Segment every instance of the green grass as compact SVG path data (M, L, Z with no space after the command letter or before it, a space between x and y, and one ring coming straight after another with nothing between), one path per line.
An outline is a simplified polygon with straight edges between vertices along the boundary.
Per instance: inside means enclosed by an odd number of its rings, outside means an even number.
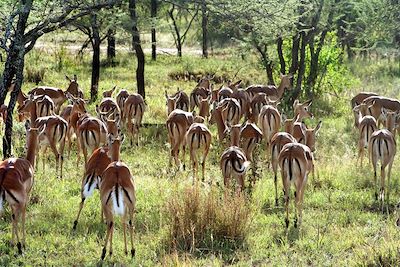
M190 253L181 249L175 250L170 244L171 203L183 201L186 188L191 186L191 170L176 172L168 170L168 146L164 127L142 129L139 148L123 144L121 157L132 171L137 187L137 212L135 218L135 235L136 257L132 260L123 254L123 238L121 225L118 219L114 237L114 255L105 259L106 265L152 266L156 265L173 266L220 266L230 264L241 266L333 265L337 266L374 265L400 265L400 232L395 226L396 214L382 215L373 196L373 176L372 169L365 160L363 168L356 167L356 145L357 133L352 127L352 114L349 107L349 100L352 94L361 88L398 96L400 80L383 62L368 64L350 64L352 86L337 98L325 93L311 107L317 118L307 121L314 126L321 119L323 123L317 142L316 167L316 177L310 176L306 188L302 227L298 230L292 226L285 232L281 184L279 180L280 206L275 208L272 172L265 164L263 146L258 147L261 154L258 164L260 176L251 194L246 195L246 204L250 210L249 223L243 240L230 242L219 238L220 244L212 244L210 236ZM70 159L65 160L64 180L56 179L54 157L49 154L45 172L41 162L37 167L35 182L27 212L27 248L22 256L18 256L16 248L10 246L11 230L11 215L8 208L0 222L0 265L92 266L98 264L105 235L106 227L100 220L98 191L86 202L76 232L71 229L80 203L80 187L83 171L83 163L76 167L76 156L73 152ZM224 74L253 82L264 83L265 75L251 56L244 61L235 56L223 56L206 60L192 56L180 59L160 55L156 63L147 58L146 77L148 110L144 117L144 122L164 124L166 116L164 89L171 93L178 87L190 93L196 82L174 81L168 78L168 73L188 70ZM64 75L77 74L80 85L88 97L90 82L90 58L77 59L67 51L63 52L61 68L52 52L34 51L28 56L27 65L36 68L46 68L44 84L66 88L67 84ZM100 86L101 90L109 89L115 85L133 92L135 88L133 55L121 54L117 68L102 68ZM215 137L207 163L206 181L213 181L212 189L220 199L223 195L221 187L222 180L218 164L222 149ZM400 173L399 156L395 160L391 184L391 206L395 205L400 197L398 177ZM24 130L22 122L15 126L14 155L24 155ZM200 191L205 195L210 189L209 183L200 185ZM25 82L23 90L27 91L35 85ZM93 114L94 104L88 108ZM215 136L216 129L213 125L212 130ZM375 79L366 79L374 74Z

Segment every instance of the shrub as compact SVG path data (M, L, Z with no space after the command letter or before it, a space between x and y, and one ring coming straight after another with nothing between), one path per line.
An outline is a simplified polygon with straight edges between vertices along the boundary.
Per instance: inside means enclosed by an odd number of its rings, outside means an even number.
M170 227L168 243L174 250L187 251L192 253L198 251L213 251L227 249L236 249L243 245L245 239L249 231L250 218L251 210L244 196L230 196L228 195L224 198L220 198L216 189L212 189L206 192L197 186L192 187L188 186L181 190L177 190L170 199L167 205L167 209Z

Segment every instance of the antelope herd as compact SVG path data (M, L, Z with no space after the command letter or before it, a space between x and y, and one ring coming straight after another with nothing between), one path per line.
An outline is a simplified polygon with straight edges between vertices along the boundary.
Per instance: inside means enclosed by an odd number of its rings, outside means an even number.
M231 180L236 180L236 194L243 194L246 184L253 185L256 179L246 181L245 175L250 167L254 169L258 160L255 154L257 147L266 159L265 169L269 169L270 163L274 174L275 203L278 207L278 169L280 169L284 194L286 228L289 228L289 209L290 189L293 184L295 208L294 227L301 224L304 193L309 173L314 171L314 154L316 150L316 136L321 127L321 121L314 127L308 128L303 119L314 117L310 111L311 101L300 102L297 98L293 104L293 117L288 119L278 106L286 90L291 90L291 75L282 75L279 86L252 85L242 89L240 80L214 90L210 77L202 78L189 95L180 89L170 96L165 90L167 114L166 126L170 151L169 166L175 165L176 170L186 169L185 154L188 148L194 183L198 182L198 169L201 164L201 177L204 182L207 158L211 149L219 150L225 194L231 193ZM131 145L139 145L139 131L147 105L141 95L120 90L113 99L117 87L103 93L103 98L96 108L96 117L89 114L75 75L73 79L67 78L69 85L67 90L43 86L34 88L26 95L20 91L18 98L18 119L26 122L26 158L10 158L0 162L0 214L3 209L3 202L7 202L12 210L12 243L16 242L20 254L25 244L25 219L26 207L33 184L34 170L40 150L45 154L48 146L55 156L57 177L63 178L64 147L68 146L68 159L74 142L77 148L77 167L82 153L85 161L81 186L81 201L72 230L76 230L86 199L92 195L95 189L99 189L101 208L101 220L105 219L107 226L105 242L100 258L105 259L108 244L111 256L115 214L121 216L124 236L125 253L128 255L126 227L129 229L132 258L136 252L133 244L135 207L136 203L134 179L130 170L120 157L121 145L125 138L123 132L129 137ZM377 175L377 162L381 163L381 184L379 197L383 212L385 199L388 205L390 188L385 189L386 166L389 187L392 164L396 151L395 133L400 126L400 101L370 93L359 93L351 102L355 118L354 124L359 131L358 153L361 166L366 148L373 166L376 191ZM209 130L215 124L218 139L213 142L213 132ZM2 106L0 117L5 121L7 108ZM379 125L385 125L386 129L379 130ZM43 170L46 162L43 156ZM69 104L62 106L68 100Z

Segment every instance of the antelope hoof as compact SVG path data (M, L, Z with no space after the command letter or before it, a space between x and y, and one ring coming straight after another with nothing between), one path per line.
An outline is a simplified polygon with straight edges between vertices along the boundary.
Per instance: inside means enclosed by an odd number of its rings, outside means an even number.
M73 224L73 231L75 231L76 230L78 221L76 219Z
M18 252L21 256L22 253L22 246L20 242L17 243Z
M106 248L103 248L101 256L101 260L104 260L106 253Z
M289 220L286 218L285 220L286 228L290 227L289 226Z
M132 248L131 251L131 256L132 258L135 257L135 248Z

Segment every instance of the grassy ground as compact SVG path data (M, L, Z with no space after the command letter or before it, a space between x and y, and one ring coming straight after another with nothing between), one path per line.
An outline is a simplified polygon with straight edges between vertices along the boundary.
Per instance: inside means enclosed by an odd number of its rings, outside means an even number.
M242 203L249 212L244 222L243 238L235 239L225 238L215 239L206 232L203 236L207 241L189 251L174 248L170 241L170 231L173 217L171 205L184 203L184 194L191 194L191 171L172 172L168 168L168 149L165 129L155 127L144 129L141 135L140 147L131 147L126 142L122 148L122 159L131 168L137 187L137 212L135 222L136 234L135 238L136 256L133 260L123 254L123 237L119 220L114 235L114 256L106 258L105 263L111 265L147 266L162 265L168 266L205 265L219 266L229 264L240 266L335 265L400 265L400 233L395 224L396 214L382 215L374 199L372 168L365 162L363 168L356 167L356 133L352 126L352 116L348 102L353 92L363 89L376 91L398 97L400 80L398 70L383 62L375 62L371 64L351 64L350 87L336 97L326 93L312 107L317 117L307 123L315 125L320 118L324 122L317 143L316 177L310 177L305 194L303 224L300 230L291 227L285 232L282 203L275 208L272 172L264 162L263 146L259 147L261 155L258 164L260 177L253 190ZM0 222L0 265L46 265L51 266L98 265L106 227L100 221L98 192L87 201L76 232L71 231L80 200L80 186L83 170L83 164L76 165L76 155L72 152L71 159L66 159L64 180L56 179L54 159L50 154L45 171L40 163L37 167L34 186L27 212L27 248L22 256L16 255L16 249L9 245L11 234L10 212L8 208ZM169 73L186 71L207 71L221 75L225 74L256 83L263 83L265 75L252 58L243 61L238 57L220 57L208 60L192 57L185 57L181 60L174 57L160 56L157 62L147 61L146 76L148 109L143 122L164 123L166 117L164 89L171 93L178 87L188 91L195 85L194 81L174 81L167 77ZM81 86L88 96L90 80L89 58L77 59L67 51L36 51L29 55L26 66L34 69L45 68L44 84L66 88L65 74L77 74ZM133 91L135 87L133 55L119 55L120 63L116 68L102 68L100 89L105 90L115 85ZM213 185L201 184L199 190L205 200L210 192L214 192L216 210L227 208L221 200L222 192L218 184L222 183L218 162L222 148L215 139L207 163L206 182L213 181ZM392 192L391 203L392 211L400 196L398 177L400 171L398 155L395 160L391 184ZM24 135L23 124L16 124L14 154L23 155ZM34 85L26 82L23 90L27 91ZM93 112L94 104L88 108Z

